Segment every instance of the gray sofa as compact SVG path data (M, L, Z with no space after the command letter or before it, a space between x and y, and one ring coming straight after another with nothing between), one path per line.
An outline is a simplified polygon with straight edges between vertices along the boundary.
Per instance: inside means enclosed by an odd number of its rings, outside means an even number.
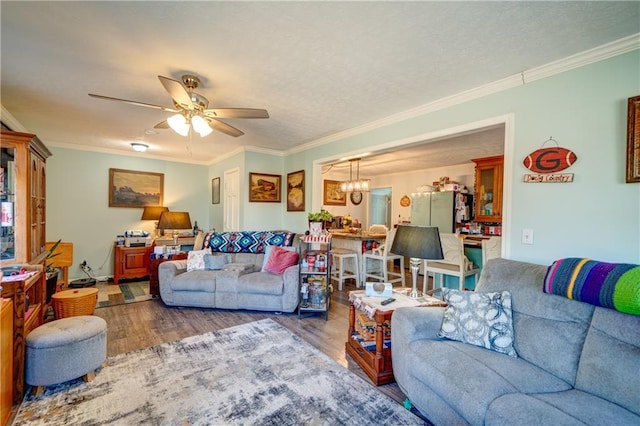
M255 310L292 313L297 308L299 300L299 268L297 264L286 268L282 274L262 271L265 254L244 252L224 253L217 252L217 249L241 251L240 241L249 241L253 238L265 238L265 232L257 232L217 233L213 232L204 237L204 246L200 234L196 240L194 251L204 247L213 248L214 254L226 257L219 269L187 270L187 260L179 260L167 261L160 264L158 274L161 300L168 306ZM286 232L270 231L266 237L281 236L290 236ZM297 247L286 247L287 250L297 251ZM265 247L265 251L269 251L270 247Z
M436 337L441 326L444 308L398 308L392 318L392 359L394 375L400 388L420 412L437 425L584 425L640 425L640 317L541 292L547 266L494 258L484 267L476 291L485 292L508 290L512 293L512 304L516 358L472 345Z

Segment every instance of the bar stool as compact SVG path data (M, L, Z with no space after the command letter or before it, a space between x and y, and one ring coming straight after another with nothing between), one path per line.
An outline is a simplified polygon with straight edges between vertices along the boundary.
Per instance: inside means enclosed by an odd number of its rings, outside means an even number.
M341 292L344 280L351 278L355 279L357 287L360 287L360 278L358 260L358 256L356 252L349 249L337 248L331 250L333 262L333 265L331 273L331 280L338 280L338 287ZM351 269L347 269L346 260L351 260L352 262Z
M392 284L398 282L404 287L405 281L404 256L393 254L391 250L397 229L388 230L384 244L375 249L370 252L363 254L363 278L365 282L370 278L378 281L387 282ZM400 273L389 269L389 262L393 262L399 259L400 267Z

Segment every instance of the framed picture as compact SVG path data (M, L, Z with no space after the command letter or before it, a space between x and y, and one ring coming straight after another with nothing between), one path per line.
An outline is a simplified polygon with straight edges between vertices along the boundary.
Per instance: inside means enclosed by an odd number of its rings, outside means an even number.
M297 171L287 174L287 211L305 211L305 175L304 170Z
M109 168L109 207L116 207L139 208L149 205L159 206L163 205L163 186L164 174L159 173L146 172Z
M281 175L275 175L249 172L249 202L281 202Z
M219 204L220 202L220 177L217 177L212 179L212 204Z
M340 181L324 180L323 183L323 204L327 205L346 206L346 199L347 201L346 193L340 191Z
M626 180L627 183L640 183L640 96L636 96L628 99L628 118L627 141Z

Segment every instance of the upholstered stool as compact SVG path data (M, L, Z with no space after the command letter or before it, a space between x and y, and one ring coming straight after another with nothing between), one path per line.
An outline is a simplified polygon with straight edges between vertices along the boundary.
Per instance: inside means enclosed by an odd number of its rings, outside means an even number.
M330 250L332 251L333 264L331 274L331 280L338 280L338 286L339 290L342 290L344 280L351 278L355 279L357 287L360 287L360 277L357 253L353 250L340 248ZM347 269L346 263L349 259L351 262L351 269Z
M95 371L106 359L106 322L102 318L94 316L75 316L46 323L38 327L26 336L25 382L34 387L33 394L37 395L43 391L45 386L61 383L81 377L86 381L92 380L95 376Z

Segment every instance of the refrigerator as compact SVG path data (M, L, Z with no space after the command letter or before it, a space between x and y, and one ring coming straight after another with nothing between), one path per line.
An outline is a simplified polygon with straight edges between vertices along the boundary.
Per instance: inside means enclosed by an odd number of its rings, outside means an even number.
M411 212L411 224L425 226L437 226L440 233L451 233L455 232L455 226L456 222L465 222L473 219L473 195L457 192L449 191L447 192L436 192L424 193L418 197L414 197L412 201Z

